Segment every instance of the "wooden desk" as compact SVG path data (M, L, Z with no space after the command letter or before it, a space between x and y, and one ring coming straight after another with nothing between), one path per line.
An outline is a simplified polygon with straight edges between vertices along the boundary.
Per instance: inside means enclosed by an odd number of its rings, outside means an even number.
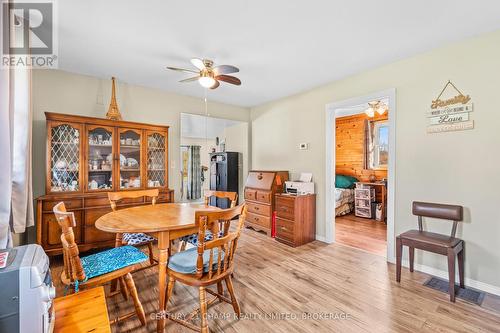
M207 211L219 210L219 208L200 204L178 203L171 203L167 204L161 204L135 207L118 210L107 214L97 219L95 225L99 230L115 233L119 239L123 233L136 233L140 232L150 234L154 236L158 239L158 252L159 250L158 269L159 305L158 310L158 314L164 313L165 305L166 283L166 266L168 258L168 249L170 245L170 241L197 232L198 228L195 218L195 213L200 210ZM164 332L166 319L164 315L160 315L157 324L157 333Z
M384 182L356 182L364 185L371 186L375 187L375 191L378 188L380 188L382 209L382 220L386 222L387 200L387 184Z
M66 296L54 299L55 315L55 320L54 333L60 333L66 332L71 333L78 332L107 333L111 333L110 325L104 291L103 286L90 289Z

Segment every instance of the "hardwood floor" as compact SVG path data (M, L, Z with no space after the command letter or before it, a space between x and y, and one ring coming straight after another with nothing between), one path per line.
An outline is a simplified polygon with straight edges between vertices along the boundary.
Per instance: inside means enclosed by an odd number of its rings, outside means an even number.
M382 256L386 256L386 250L387 244L386 240L387 234L387 225L383 222L357 217L353 214L335 217L335 237L337 242L341 244L361 249Z
M250 332L254 333L281 332L441 332L500 332L500 298L488 294L481 307L459 300L454 304L449 302L448 295L422 286L428 275L403 269L401 285L395 282L395 266L387 263L383 257L337 244L330 245L317 241L298 248L289 247L252 230L244 229L236 256L236 268L234 285L244 318L237 320L233 318L231 305L223 303L215 304L209 311L209 326L212 332ZM157 272L155 267L134 273L135 282L148 319L147 327L141 327L138 319L134 317L113 326L113 332L155 332L156 324L149 316L157 311ZM169 310L186 314L199 304L197 290L176 284L172 303L169 303ZM111 318L132 310L133 304L118 295L108 299L108 307ZM181 326L168 321L165 332L193 332ZM61 269L61 260L52 260L53 277L57 284ZM58 284L58 296L62 295L63 288Z

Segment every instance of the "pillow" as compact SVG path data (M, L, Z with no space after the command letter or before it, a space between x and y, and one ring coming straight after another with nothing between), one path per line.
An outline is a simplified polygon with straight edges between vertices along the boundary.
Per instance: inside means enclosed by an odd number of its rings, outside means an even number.
M354 188L355 186L355 182L358 182L358 179L354 177L350 176L342 175L336 175L335 178L335 187L338 188L345 188L343 189Z

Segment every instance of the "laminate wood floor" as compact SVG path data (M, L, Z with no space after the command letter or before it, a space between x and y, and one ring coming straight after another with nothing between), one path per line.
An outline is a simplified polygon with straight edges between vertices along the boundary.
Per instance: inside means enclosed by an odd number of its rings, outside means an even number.
M387 233L387 226L384 222L358 217L353 214L335 217L335 237L337 242L341 244L361 249L382 256L386 256L387 242L386 243Z
M500 332L500 301L498 297L487 295L481 307L459 300L454 304L449 302L448 295L422 286L428 275L403 269L401 285L395 282L395 266L387 263L383 257L338 244L330 245L317 241L298 248L291 248L252 230L244 229L236 256L236 267L234 286L244 317L239 320L233 319L231 305L223 303L214 305L209 311L209 325L212 332L249 332L253 333L278 332L435 332ZM134 273L134 279L143 305L147 314L148 322L146 327L140 326L139 320L134 317L113 326L113 332L155 332L156 324L150 317L157 309L157 271L155 267ZM168 309L187 314L198 304L197 290L176 283L173 299ZM124 300L118 295L107 300L110 318L133 310L133 302ZM61 259L51 259L54 279L57 284L58 295L62 295L63 290L58 277L61 271ZM168 321L165 332L192 332L181 326Z

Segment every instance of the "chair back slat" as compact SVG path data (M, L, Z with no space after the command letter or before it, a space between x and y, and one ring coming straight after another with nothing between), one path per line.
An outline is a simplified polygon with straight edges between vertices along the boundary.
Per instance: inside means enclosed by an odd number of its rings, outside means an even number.
M435 218L454 221L462 221L463 217L463 206L443 204L423 202L413 202L413 208L412 210L414 215L419 216Z
M67 279L73 282L77 280L80 281L85 279L85 273L79 257L79 250L75 240L73 229L76 225L76 221L73 212L67 212L64 202L59 202L53 209L57 221L61 229L61 241L63 248L63 255L64 271Z
M451 237L455 237L458 223L463 220L463 207L458 205L441 204L437 203L419 202L413 202L412 211L414 215L418 216L418 226L420 231L423 231L423 222L422 224L423 217L427 217L453 221L453 224L451 232Z
M112 210L115 211L117 210L117 203L124 199L134 199L142 197L148 198L148 197L152 199L152 205L155 205L159 194L159 189L147 189L149 190L128 191L108 192L108 199L110 203Z
M218 211L198 211L195 215L199 230L198 235L198 254L196 276L201 277L204 271L203 262L203 255L206 250L209 250L208 271L208 278L211 279L226 272L232 268L237 242L244 224L246 213L246 205L243 204L236 207ZM236 231L230 232L230 225L234 218L238 216ZM205 236L208 229L212 232L213 239L209 241L205 241Z
M204 193L204 202L206 206L210 205L210 199L211 197L224 198L228 199L230 202L230 207L233 208L236 206L238 195L236 192L215 191L210 190Z

